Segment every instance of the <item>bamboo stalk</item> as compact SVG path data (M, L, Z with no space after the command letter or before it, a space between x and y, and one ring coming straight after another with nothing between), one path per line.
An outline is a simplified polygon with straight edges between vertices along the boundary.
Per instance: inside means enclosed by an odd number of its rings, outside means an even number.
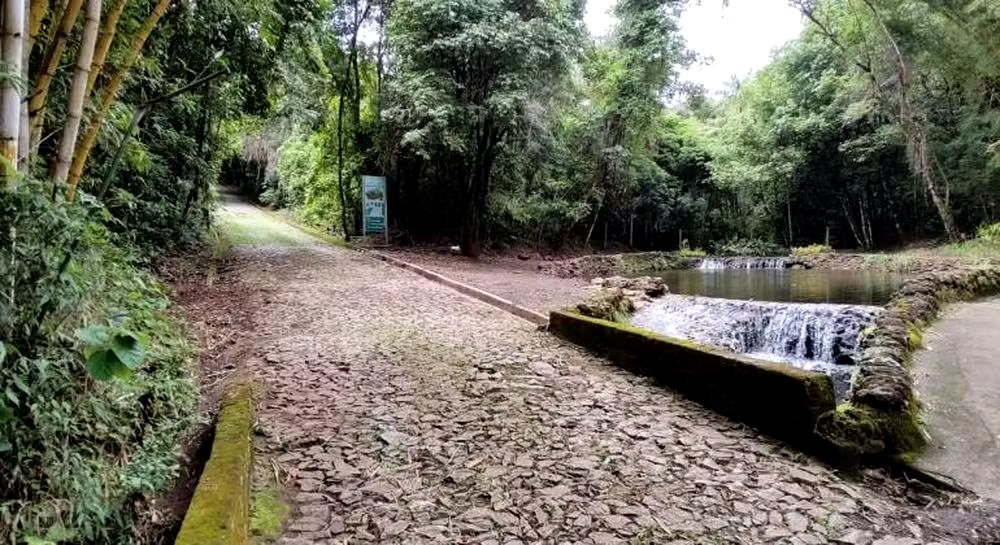
M4 162L4 179L12 176L17 167L20 124L21 85L17 77L11 78L4 78L0 94L0 154ZM22 66L22 54L25 23L24 16L25 3L21 0L8 0L3 2L2 49L2 61L12 74L20 74Z
M28 15L29 27L29 43L33 46L49 8L49 0L30 0L29 17Z
M29 104L29 114L31 126L31 148L35 150L40 140L44 122L44 112L47 102L49 89L59 64L67 43L69 35L74 25L82 5L83 0L69 0L63 13L53 40L49 47L44 61L42 70L39 74Z
M68 179L69 187L67 193L67 200L72 201L81 177L83 169L95 144L104 120L115 100L126 75L136 62L148 38L159 21L166 12L171 0L159 0L152 11L144 21L131 43L126 57L109 81L107 86L104 90L101 101L91 120L86 133L75 151Z
M28 92L30 77L29 63L34 41L34 37L38 29L36 25L34 6L35 0L24 0L24 18L28 27L28 32L22 36L22 60L21 73L26 86L20 100L19 115L18 167L19 173L28 174L30 162L30 135L28 106L25 98Z
M84 99L88 98L91 94L105 62L117 31L117 25L128 0L118 0L108 12L100 31L84 94Z
M83 31L74 74L70 88L66 118L62 136L58 148L58 154L53 170L53 182L59 184L67 179L80 126L85 98L85 92L93 60L101 13L101 0L87 0L87 4Z

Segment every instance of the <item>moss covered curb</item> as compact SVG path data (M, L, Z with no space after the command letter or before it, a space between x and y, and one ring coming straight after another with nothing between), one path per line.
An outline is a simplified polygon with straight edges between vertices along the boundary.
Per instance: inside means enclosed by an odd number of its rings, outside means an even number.
M573 312L552 312L550 319L550 331L556 335L606 356L617 364L637 373L655 377L688 397L724 414L810 450L825 449L826 445L814 432L818 417L835 409L833 384L829 376L822 373L801 370L787 365L762 361L707 347L683 340L665 337L627 325L587 317Z
M246 382L240 382L230 387L226 394L218 418L210 457L204 469L176 540L175 545L242 545L248 543L250 511L250 486L252 462L253 407L252 386Z

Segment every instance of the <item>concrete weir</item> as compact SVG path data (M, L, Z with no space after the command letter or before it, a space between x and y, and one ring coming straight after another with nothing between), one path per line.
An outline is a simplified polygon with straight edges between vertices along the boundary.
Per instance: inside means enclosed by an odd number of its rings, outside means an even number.
M587 317L571 312L553 312L550 316L549 330L559 337L587 348L634 372L654 377L688 397L724 414L803 447L819 447L822 443L814 433L815 425L821 415L835 408L834 388L830 377L825 374L796 368L785 364L769 362L730 353L691 342L655 334L627 325Z

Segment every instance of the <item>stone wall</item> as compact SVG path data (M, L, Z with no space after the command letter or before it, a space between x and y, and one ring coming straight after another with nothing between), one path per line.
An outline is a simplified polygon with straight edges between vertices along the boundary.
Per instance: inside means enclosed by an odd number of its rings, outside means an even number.
M647 271L691 268L696 266L703 259L699 257L686 257L674 252L638 252L633 253L598 255L589 255L567 260L543 263L539 265L540 272L563 278L586 278L605 277L619 275L631 275Z
M969 265L969 261L963 258L896 254L872 254L841 252L831 252L802 256L792 255L789 262L790 267L827 270L873 270L889 272L916 274L921 274L933 272L942 272L965 268Z
M607 357L618 365L638 373L654 377L688 397L724 414L806 448L823 446L814 432L818 417L835 409L833 385L829 376L821 373L801 370L787 365L761 361L679 339L668 338L627 325L587 317L571 312L553 312L550 317L550 331L556 335Z
M1000 293L1000 267L980 267L924 273L908 280L894 295L870 332L863 338L850 403L823 417L819 422L818 431L830 441L846 451L861 455L874 454L904 454L922 446L925 439L918 417L919 403L915 396L909 364L912 353L921 347L921 330L933 320L946 302Z

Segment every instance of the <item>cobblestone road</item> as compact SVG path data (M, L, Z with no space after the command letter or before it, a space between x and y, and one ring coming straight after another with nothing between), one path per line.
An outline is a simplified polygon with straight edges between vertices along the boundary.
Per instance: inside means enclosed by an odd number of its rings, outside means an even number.
M492 545L527 543L636 544L669 543L892 543L973 542L972 523L954 523L954 517L917 507L900 498L899 486L845 479L829 468L656 385L560 341L524 321L407 272L348 251L287 233L290 228L252 207L231 203L226 210L241 232L229 272L261 294L249 367L262 383L256 454L258 479L280 479L294 510L278 543L472 543Z

